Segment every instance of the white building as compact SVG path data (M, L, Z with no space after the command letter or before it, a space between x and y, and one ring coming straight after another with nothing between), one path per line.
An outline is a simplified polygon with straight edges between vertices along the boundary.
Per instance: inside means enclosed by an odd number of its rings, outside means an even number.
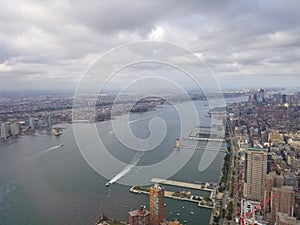
M35 129L35 119L32 117L30 117L29 120L29 126L32 128L30 129Z
M11 122L10 125L10 132L12 136L15 136L19 134L20 129L19 122L17 121L13 121L15 122Z
M0 128L1 134L0 138L3 139L5 139L10 136L9 131L9 123L7 122L3 122L5 123L1 123L1 127Z

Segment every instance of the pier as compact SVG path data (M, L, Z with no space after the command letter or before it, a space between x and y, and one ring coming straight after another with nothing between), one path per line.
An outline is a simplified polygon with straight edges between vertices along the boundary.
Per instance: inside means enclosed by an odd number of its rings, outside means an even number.
M157 178L152 178L151 181L152 183L156 183L168 185L182 187L194 189L198 190L202 190L211 192L214 190L210 188L208 188L210 185L210 183L206 182L203 183L203 186L202 184L198 184L183 182L179 181L169 180Z
M177 147L177 149L182 148L187 148L192 149L205 151L203 150L213 151L226 152L228 151L222 148L215 148L209 147L209 148L206 146L201 146L185 145L179 145L181 146Z
M226 140L219 138L209 138L199 137L195 137L189 136L188 139L189 140L205 141L210 141L219 142L223 142Z
M189 197L178 197L174 196L174 192L168 191L165 190L164 195L167 198L175 199L176 200L187 201L195 203L197 203L198 206L204 208L213 209L214 203L213 199L210 205L207 202L203 203L203 197L199 197L199 199L194 201L193 196ZM134 186L130 188L130 192L138 194L145 194L149 195L150 193L150 192L142 190L135 190L135 186Z

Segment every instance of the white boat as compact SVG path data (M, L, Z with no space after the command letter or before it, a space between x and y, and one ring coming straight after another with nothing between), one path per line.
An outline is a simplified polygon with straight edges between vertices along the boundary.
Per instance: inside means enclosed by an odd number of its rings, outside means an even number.
M53 135L55 136L59 136L63 134L62 129L60 128L53 128Z

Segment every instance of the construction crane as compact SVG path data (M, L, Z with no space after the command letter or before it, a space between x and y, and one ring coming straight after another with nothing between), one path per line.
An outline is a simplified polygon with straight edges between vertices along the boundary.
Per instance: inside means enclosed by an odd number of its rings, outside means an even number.
M273 199L277 197L278 195L277 191L276 193L275 191L274 194L267 198L262 202L261 202L259 206L254 208L254 209L249 211L244 217L240 219L240 223L241 225L245 225L244 221L250 216L256 212L258 210L262 208L262 207Z

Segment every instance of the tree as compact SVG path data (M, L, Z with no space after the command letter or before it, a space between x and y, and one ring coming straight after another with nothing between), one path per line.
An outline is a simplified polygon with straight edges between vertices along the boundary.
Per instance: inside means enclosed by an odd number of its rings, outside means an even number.
M221 215L223 219L225 216L225 209L222 209L222 212Z
M227 220L232 220L233 207L233 203L231 200L228 204L227 209L227 215L226 216Z

